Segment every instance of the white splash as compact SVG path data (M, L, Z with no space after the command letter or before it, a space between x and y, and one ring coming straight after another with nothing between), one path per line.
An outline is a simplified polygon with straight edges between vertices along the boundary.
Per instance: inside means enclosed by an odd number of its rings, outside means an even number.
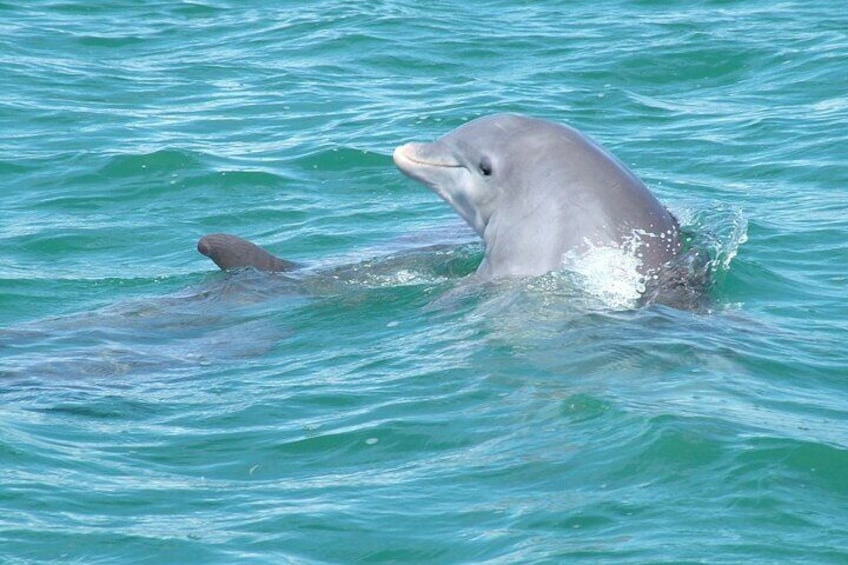
M574 250L567 252L563 259L563 268L565 272L580 291L601 302L604 306L614 309L627 309L636 307L646 288L646 277L639 271L642 262L639 250L643 243L635 234L632 239L620 247L598 247L586 241L586 248L578 251Z

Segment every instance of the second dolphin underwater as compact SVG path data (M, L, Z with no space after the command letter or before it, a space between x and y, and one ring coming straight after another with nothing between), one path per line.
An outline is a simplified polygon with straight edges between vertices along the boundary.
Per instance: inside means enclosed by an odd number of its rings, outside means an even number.
M680 226L674 217L623 163L591 139L570 126L516 114L497 114L473 120L431 143L408 143L394 150L394 162L403 173L427 186L448 203L482 238L486 253L475 275L482 280L536 276L565 269L564 258L604 247L624 251L636 258L636 270L648 281L672 281L671 287L690 286L681 276L678 261L683 249ZM245 267L274 272L297 270L298 265L276 257L244 239L229 234L209 234L198 241L198 250L224 270ZM654 301L660 295L650 284L644 294Z

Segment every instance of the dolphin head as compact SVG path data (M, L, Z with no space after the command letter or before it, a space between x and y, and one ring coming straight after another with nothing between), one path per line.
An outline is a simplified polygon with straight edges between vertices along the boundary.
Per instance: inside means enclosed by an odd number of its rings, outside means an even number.
M526 118L508 114L500 114L478 119L466 124L431 143L408 143L396 148L393 155L394 162L404 174L426 185L449 204L482 236L494 212L504 196L503 186L510 186L509 178L512 167L509 158L511 145L521 144L514 137L520 133L522 123Z
M395 163L404 174L424 184L451 205L484 240L487 254L479 271L493 276L510 275L535 275L558 269L566 252L592 246L622 246L637 233L645 233L656 239L664 234L673 235L671 247L658 253L649 262L655 265L671 256L678 246L676 222L641 182L623 164L593 141L573 128L544 120L513 114L495 114L469 122L431 143L408 143L397 148L393 156ZM644 253L656 253L646 245Z

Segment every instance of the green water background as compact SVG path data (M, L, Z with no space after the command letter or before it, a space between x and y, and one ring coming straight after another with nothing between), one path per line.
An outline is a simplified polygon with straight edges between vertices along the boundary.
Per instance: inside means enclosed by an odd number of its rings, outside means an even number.
M700 563L848 563L848 291L848 171L848 14L842 2L506 2L192 2L66 1L0 2L0 561L11 563L527 562ZM616 153L689 226L711 235L722 261L708 311L580 309L554 287L468 290L462 282L482 256L473 236L443 202L394 170L389 153L403 141L433 139L472 118L497 111L516 111L576 125ZM239 234L318 271L347 266L344 277L317 277L309 288L259 273L222 274L193 248L201 234L222 231Z

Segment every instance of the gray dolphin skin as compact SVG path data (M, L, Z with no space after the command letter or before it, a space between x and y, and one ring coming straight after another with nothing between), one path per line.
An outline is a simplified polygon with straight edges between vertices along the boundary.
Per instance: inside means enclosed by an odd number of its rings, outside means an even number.
M561 269L565 254L572 250L579 251L593 247L632 248L641 261L640 273L654 273L676 257L681 250L680 231L677 221L624 164L588 137L571 127L539 119L513 114L496 114L471 121L431 143L407 143L394 150L394 162L404 174L423 183L452 206L484 240L485 255L477 273L485 278L512 276L534 276Z
M230 234L210 234L203 237L198 241L197 248L200 253L210 258L220 269L224 270L251 267L261 271L274 272L283 272L296 269L299 265L276 257L260 247L246 240Z

